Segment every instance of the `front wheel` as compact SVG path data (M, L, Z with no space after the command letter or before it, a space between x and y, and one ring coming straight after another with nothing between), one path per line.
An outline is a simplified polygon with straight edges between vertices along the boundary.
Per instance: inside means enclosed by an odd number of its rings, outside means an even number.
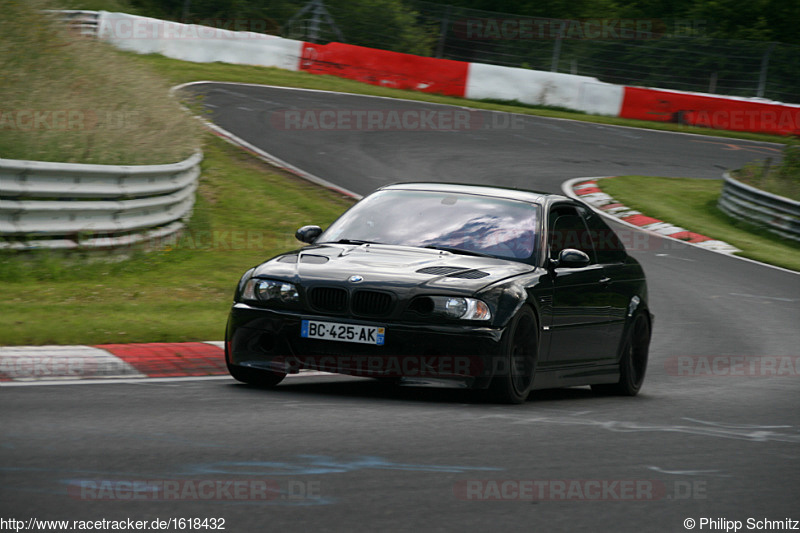
M228 363L227 367L231 376L238 381L248 384L263 387L274 387L284 379L286 375L285 373L256 369L232 365Z
M538 322L531 308L524 306L513 318L507 330L503 345L503 356L500 367L496 369L488 393L491 400L499 403L520 404L525 402L532 388L538 351Z
M620 380L614 384L592 385L592 389L595 393L612 395L635 396L639 391L643 383L647 366L651 332L649 321L644 312L639 312L634 317L622 349L620 361Z

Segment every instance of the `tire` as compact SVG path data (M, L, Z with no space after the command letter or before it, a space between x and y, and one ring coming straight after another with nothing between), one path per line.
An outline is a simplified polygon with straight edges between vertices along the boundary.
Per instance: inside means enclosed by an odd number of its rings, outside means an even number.
M520 404L525 402L532 388L538 351L538 342L539 332L537 319L530 307L524 306L513 318L507 330L503 345L503 355L502 364L493 378L487 391L489 400L497 403L512 404Z
M227 364L228 371L233 378L243 383L256 386L270 388L275 386L281 382L285 377L286 373L275 372L264 370L249 368Z
M645 312L638 312L633 318L621 351L620 363L620 380L614 384L592 385L592 390L599 394L608 395L635 396L640 390L643 383L647 367L649 346L651 333L650 324Z

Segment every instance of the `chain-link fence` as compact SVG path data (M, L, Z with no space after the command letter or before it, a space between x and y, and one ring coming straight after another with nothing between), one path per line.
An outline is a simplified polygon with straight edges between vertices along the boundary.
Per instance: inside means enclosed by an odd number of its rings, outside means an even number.
M351 2L331 0L327 2L297 2L297 10L308 8L302 15L289 18L283 24L282 35L321 43L343 40L350 44L450 59L591 76L610 83L749 97L761 97L784 102L800 102L800 46L780 43L715 39L708 37L709 24L703 20L605 19L562 20L525 17L517 15L464 8L420 0L408 0L404 3L373 1L360 3L356 9ZM314 5L327 8L324 13Z

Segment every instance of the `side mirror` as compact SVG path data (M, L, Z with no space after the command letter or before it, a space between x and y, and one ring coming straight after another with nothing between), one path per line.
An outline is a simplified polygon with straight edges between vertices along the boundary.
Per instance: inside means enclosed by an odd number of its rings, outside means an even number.
M557 260L550 260L550 264L551 268L581 268L589 265L591 261L590 257L585 252L575 249L568 248L561 251Z
M308 244L312 244L322 233L322 229L318 226L314 225L308 225L302 227L297 230L295 234L295 238L300 241Z

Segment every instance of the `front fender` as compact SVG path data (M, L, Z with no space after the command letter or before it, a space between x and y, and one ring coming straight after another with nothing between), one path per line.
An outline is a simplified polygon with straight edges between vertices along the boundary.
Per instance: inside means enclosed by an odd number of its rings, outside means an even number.
M540 279L543 274L538 273L531 275L527 275L503 281L488 287L479 292L477 297L492 305L494 313L492 325L499 328L506 327L522 306L527 303L531 306L536 314L540 314L535 294L541 291Z

